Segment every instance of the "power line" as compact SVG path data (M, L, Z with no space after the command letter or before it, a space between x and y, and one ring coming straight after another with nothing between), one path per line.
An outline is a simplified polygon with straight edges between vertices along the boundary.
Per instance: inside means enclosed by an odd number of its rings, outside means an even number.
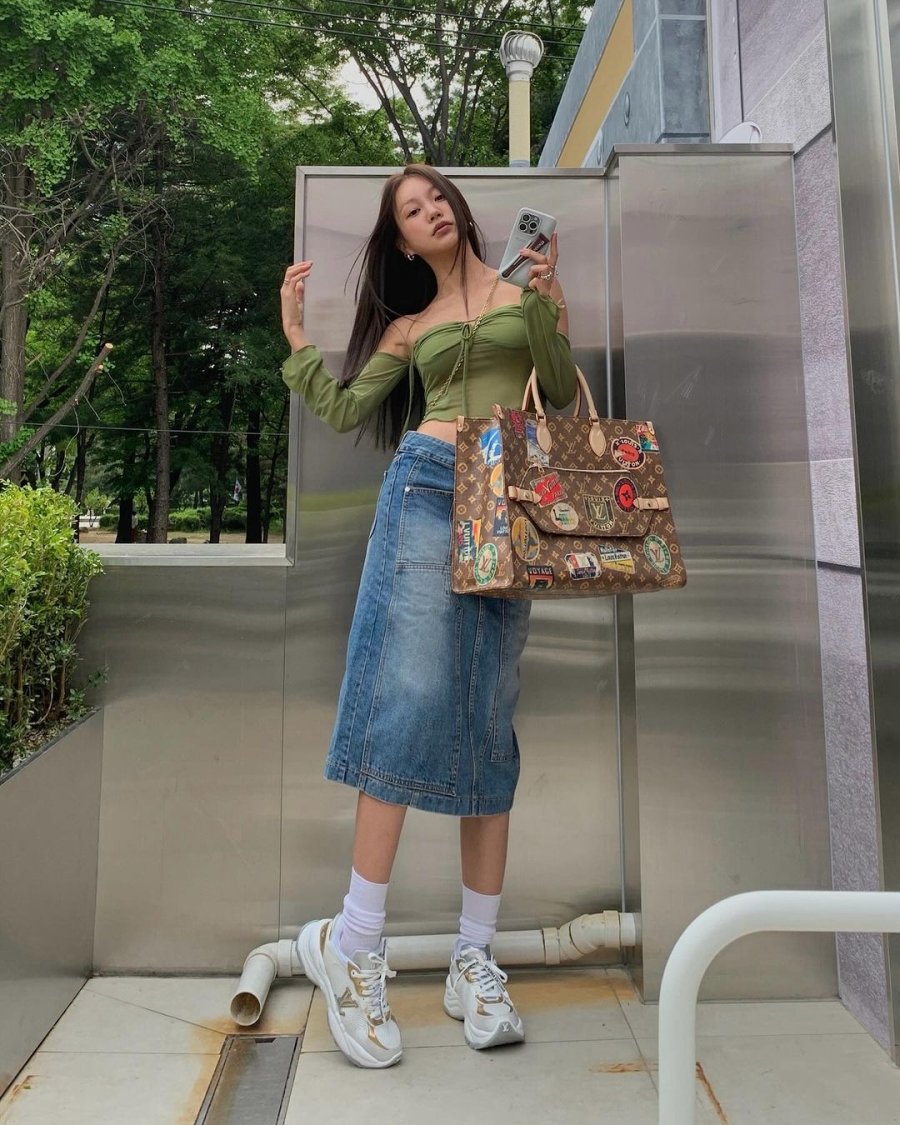
M244 429L232 430L192 429L168 429L163 432L170 434L194 434L244 436L289 436L287 431L266 430L260 431L252 431ZM57 423L52 429L92 430L122 432L132 432L156 434L160 432L156 427L141 427L106 425L93 423L71 424ZM22 428L27 427L37 428L44 423L42 421L21 423Z
M268 2L264 3L259 0L218 0L224 4L230 4L262 9L266 11L276 10L290 13L307 14L328 18L341 19L351 19L355 22L373 24L380 27L385 25L378 20L341 12L336 13L288 6L281 4ZM330 0L331 4L340 3L373 8L384 11L384 6L369 0ZM500 24L501 21L487 17L468 17L465 22L484 22ZM470 34L485 38L496 38L496 32L471 31ZM553 30L583 30L583 26L573 25L557 25ZM567 46L564 41L543 39L544 44ZM405 15L413 15L411 11L399 9L398 13ZM390 24L407 30L410 25L398 24ZM455 36L461 33L457 30L445 29ZM458 17L448 14L447 18L456 21ZM437 15L432 12L422 12L421 15ZM537 27L548 27L552 25L539 25Z
M174 8L139 2L135 0L101 0L101 2L149 10L153 10L181 15L195 15L210 19L216 19L278 28L282 30L292 30L343 38L353 38L386 43L395 48L399 45L395 39L389 39L383 35L379 36L343 31L337 31L322 27L311 27L284 22L279 22L210 12L192 8ZM465 50L478 53L490 51L494 48L471 46ZM447 46L433 41L423 41L419 45L433 47ZM552 55L553 58L571 61L574 56L562 55Z

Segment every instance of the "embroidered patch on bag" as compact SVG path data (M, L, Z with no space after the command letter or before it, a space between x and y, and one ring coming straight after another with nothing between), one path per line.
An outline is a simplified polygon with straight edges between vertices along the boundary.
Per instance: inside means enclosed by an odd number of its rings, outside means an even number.
M544 467L549 466L549 454L540 447L537 438L537 426L535 420L525 419L526 455L528 464Z
M490 582L494 577L497 569L498 555L497 547L492 543L486 543L479 549L475 564L474 573L475 580L478 585L484 585Z
M600 564L596 556L589 552L574 552L565 554L565 560L570 576L574 580L580 580L598 577L600 573Z
M502 446L500 428L493 425L480 436L480 445L485 465L490 467L498 464L502 458Z
M548 566L527 566L529 588L539 590L552 588L554 576L552 567Z
M493 530L494 536L504 536L509 533L508 510L506 499L498 500L494 515Z
M522 411L513 409L508 409L508 416L513 429L517 436L521 437L525 435L525 421Z
M552 472L534 482L532 486L533 491L537 494L539 506L543 508L565 498L566 494L559 480L558 474Z
M536 559L540 550L540 538L535 528L526 517L520 516L514 520L512 527L512 540L515 551L524 562L529 563Z
M549 513L552 521L557 527L564 531L573 531L577 528L579 521L578 513L571 504L564 502L558 502L552 506Z
M505 498L505 482L502 462L492 468L490 474L490 487L495 496L499 498Z
M635 565L633 557L627 549L611 545L601 544L599 548L602 569L631 575L635 574Z
M635 428L641 449L647 451L659 452L659 447L652 422L644 422L640 423L636 423Z
M457 521L457 557L459 562L471 561L475 559L480 543L481 519Z
M635 503L637 496L637 491L633 482L627 478L621 478L614 484L614 494L615 502L622 511L627 512L632 512L635 508Z
M643 464L645 456L638 442L628 437L619 437L612 441L610 449L613 458L620 467L626 469L633 469L639 467Z
M601 531L610 530L614 524L611 498L607 497L599 497L587 496L586 503L589 521L594 528Z
M647 560L654 569L661 575L667 575L671 568L671 553L666 542L656 535L648 535L644 542L644 553Z

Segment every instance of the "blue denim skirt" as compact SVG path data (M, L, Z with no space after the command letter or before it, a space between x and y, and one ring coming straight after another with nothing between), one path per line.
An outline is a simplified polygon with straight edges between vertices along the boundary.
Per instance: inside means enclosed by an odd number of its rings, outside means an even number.
M528 634L530 601L452 594L450 586L455 446L412 430L404 435L384 479L367 548L348 644L346 668L339 696L338 712L324 771L324 777L351 785L383 801L459 816L499 814L510 810L519 774L519 749L512 722L519 693L519 662Z

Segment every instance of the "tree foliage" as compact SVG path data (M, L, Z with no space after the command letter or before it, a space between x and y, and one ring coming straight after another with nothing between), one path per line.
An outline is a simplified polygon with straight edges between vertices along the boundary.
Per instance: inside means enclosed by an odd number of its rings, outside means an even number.
M578 44L586 9L572 0L549 0L538 7L518 0L432 0L426 9L403 0L387 5L328 0L243 9L225 0L178 0L159 0L151 7L100 0L0 0L0 404L0 474L49 485L82 501L91 488L113 498L121 540L140 521L151 538L165 539L170 507L210 510L209 538L217 538L235 479L244 481L247 539L264 539L279 517L283 490L287 393L277 372L285 347L279 331L278 290L292 245L294 170L297 165L389 165L422 159L441 166L491 166L507 162L506 79L497 51L504 30L535 28L549 43L532 82L532 134L538 151ZM380 99L377 110L355 104L334 78L347 61L355 62Z

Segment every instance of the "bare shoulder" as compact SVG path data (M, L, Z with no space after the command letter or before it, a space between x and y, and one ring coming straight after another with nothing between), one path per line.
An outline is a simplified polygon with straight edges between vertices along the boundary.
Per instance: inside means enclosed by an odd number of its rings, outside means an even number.
M406 316L401 316L388 324L375 350L389 353L403 359L408 359L410 355L409 333L412 319Z
M524 294L523 288L507 281L500 279L498 282L493 304L496 306L507 304L521 304Z

